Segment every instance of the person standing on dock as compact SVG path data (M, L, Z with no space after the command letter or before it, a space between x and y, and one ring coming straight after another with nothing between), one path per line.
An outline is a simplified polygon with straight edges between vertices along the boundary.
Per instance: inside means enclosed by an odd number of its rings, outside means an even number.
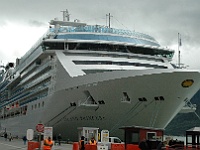
M26 137L26 136L23 137L24 145L26 145L27 138Z
M47 137L49 138L44 140L43 150L51 150L53 145L53 141L52 141L51 137Z
M79 150L85 150L85 149L84 136L81 136L81 140L79 142Z
M93 136L89 142L90 145L97 145L96 141Z
M8 136L6 132L4 134L5 141L7 141L7 138Z
M13 140L12 139L12 135L11 132L8 136L9 141Z
M58 144L61 145L61 140L62 138L60 133L57 138L58 138Z

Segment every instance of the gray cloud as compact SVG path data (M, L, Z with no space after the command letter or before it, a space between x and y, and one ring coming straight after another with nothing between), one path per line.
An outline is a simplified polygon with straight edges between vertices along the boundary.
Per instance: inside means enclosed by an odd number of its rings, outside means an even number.
M161 45L170 47L177 44L177 34L181 32L183 45L182 48L182 55L186 54L189 52L193 53L196 55L198 51L200 53L199 47L200 47L199 37L200 33L199 27L200 25L199 15L200 17L200 1L194 0L169 0L165 1L161 0L123 0L125 1L117 0L89 0L85 1L79 0L34 0L36 1L19 0L15 1L11 0L1 0L0 11L1 14L0 19L0 26L6 23L2 20L9 20L16 21L33 26L43 26L48 25L48 21L56 17L62 18L61 10L68 9L71 15L71 20L78 19L88 22L92 24L106 24L106 14L111 13L112 16L111 21L111 25L115 27L123 28L127 28L131 30L134 30L148 34L156 38ZM191 54L192 59L182 60L186 61L183 63L189 63L197 57L192 55ZM200 61L199 63L195 63L193 67L200 67Z
M28 23L29 25L39 27L43 26L47 26L49 24L42 22L40 22L36 20L29 20Z

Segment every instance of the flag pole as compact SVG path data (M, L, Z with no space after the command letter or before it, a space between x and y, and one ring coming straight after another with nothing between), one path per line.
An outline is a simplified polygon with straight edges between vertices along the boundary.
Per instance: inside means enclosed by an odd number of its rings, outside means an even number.
M180 34L178 32L178 68L180 68L180 51L179 46L182 46L180 45L181 43Z

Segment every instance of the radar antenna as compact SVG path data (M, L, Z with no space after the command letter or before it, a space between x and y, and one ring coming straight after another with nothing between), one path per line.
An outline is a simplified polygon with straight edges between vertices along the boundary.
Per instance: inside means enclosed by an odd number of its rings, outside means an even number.
M61 11L63 14L63 21L71 21L70 20L70 15L67 9L65 10L67 11ZM66 20L66 19L67 19L68 20Z

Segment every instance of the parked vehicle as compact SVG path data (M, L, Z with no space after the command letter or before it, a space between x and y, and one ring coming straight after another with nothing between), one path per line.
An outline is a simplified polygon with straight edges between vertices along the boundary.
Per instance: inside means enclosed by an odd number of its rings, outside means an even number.
M98 145L104 145L108 146L108 149L111 149L111 144L114 143L123 143L125 142L121 142L123 141L117 137L109 137L109 142L107 143L98 142Z

